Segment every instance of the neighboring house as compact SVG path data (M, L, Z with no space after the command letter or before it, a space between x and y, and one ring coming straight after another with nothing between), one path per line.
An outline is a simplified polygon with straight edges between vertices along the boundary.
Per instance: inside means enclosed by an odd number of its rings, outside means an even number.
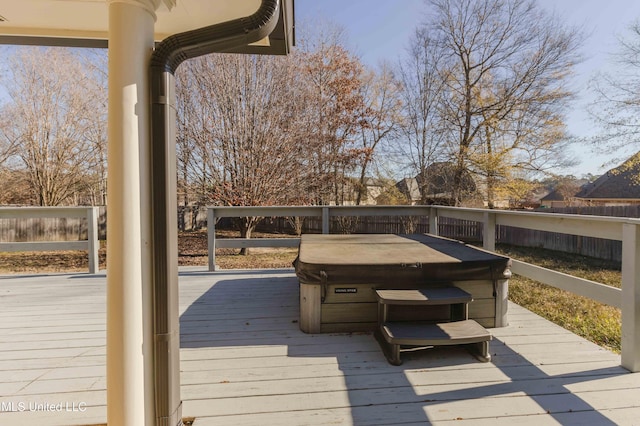
M428 166L425 171L414 178L404 178L395 185L410 201L412 205L423 203L427 204L448 205L454 205L452 190L455 173L455 167L453 163L447 162L437 162ZM469 172L465 171L462 176L462 204L466 206L482 207L482 198L478 190L478 186Z
M571 176L560 178L557 182L550 184L548 183L536 190L539 195L539 202L537 207L542 208L561 208L579 205L582 203L576 199L576 194L581 191L591 183L585 179L577 179Z
M453 205L453 196L452 189L454 185L456 170L456 166L450 162L436 162L428 166L422 173L415 177L423 195L423 199L427 200L428 204ZM462 175L462 180L461 187L463 203L471 199L475 199L478 191L477 186L471 174L465 170Z
M608 171L592 183L586 185L575 195L575 199L580 205L595 206L635 205L640 204L640 151L617 167Z
M519 200L513 200L510 207L516 209L535 209L543 207L550 207L548 206L543 206L543 200L553 192L553 189L547 185L542 184L534 188L525 196Z
M383 180L370 177L366 177L364 181L364 191L359 205L376 205L376 198L384 191L385 183ZM341 204L351 206L356 205L356 203L358 192L359 182L356 178L351 178L346 181L343 187L344 198L341 202Z
M385 185L384 181L380 179L370 178L372 177L367 177L364 182L365 186L365 195L361 201L361 205L376 205L376 200L379 195L384 191Z
M551 190L548 194L541 198L540 197L540 202L539 207L542 208L567 207L567 202L564 196L557 190Z
M396 187L409 201L411 205L416 205L421 203L422 198L419 186L416 178L405 178L396 183Z

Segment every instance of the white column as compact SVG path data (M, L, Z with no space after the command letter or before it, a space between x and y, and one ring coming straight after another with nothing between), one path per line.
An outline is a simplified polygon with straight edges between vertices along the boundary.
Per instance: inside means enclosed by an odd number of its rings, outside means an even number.
M149 86L149 61L154 44L155 4L154 0L109 0L109 114L108 137L107 310L107 419L110 426L140 426L153 424L155 415L153 391L153 333L151 263L151 227L149 163L150 147L149 117L150 113Z
M640 225L625 223L623 227L622 252L622 293L621 314L622 318L621 357L622 366L632 372L640 372Z
M212 207L207 207L207 221L208 243L208 271L216 271L215 243L215 209Z
M88 207L87 212L88 245L89 267L89 273L96 274L99 272L99 248L98 221L99 211L98 207Z
M322 207L322 234L329 234L330 232L330 216L329 207Z
M429 233L432 235L438 236L439 235L438 212L437 208L432 206L433 207L429 207L428 217L429 221Z
M485 211L483 214L484 218L483 223L483 248L491 251L495 251L496 237L496 217L494 212Z

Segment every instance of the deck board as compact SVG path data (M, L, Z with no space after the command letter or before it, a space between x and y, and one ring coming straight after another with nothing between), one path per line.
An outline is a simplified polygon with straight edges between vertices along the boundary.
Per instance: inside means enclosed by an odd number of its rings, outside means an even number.
M291 270L267 271L224 271L213 273L183 271L180 280L182 415L196 417L196 426L217 425L425 425L455 425L634 424L640 416L640 374L630 374L620 366L620 356L601 348L513 304L509 306L509 327L490 330L494 337L490 345L492 363L481 363L460 347L445 347L403 354L403 366L389 366L373 336L366 333L308 335L298 329L298 284ZM104 423L106 419L105 277L81 274L0 278L0 394L0 424L25 425L71 425ZM43 411L8 412L11 403L86 403L86 411L47 412Z

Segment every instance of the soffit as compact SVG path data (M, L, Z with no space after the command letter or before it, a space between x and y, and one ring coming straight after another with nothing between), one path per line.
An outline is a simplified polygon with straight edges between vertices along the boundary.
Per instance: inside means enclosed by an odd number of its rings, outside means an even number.
M105 47L108 36L108 0L0 0L0 43L56 45ZM156 13L155 38L158 42L170 35L239 18L253 14L260 7L260 0L162 0ZM293 0L283 0L284 5L281 9L281 18L275 33L284 37L293 35ZM272 44L265 40L263 46Z

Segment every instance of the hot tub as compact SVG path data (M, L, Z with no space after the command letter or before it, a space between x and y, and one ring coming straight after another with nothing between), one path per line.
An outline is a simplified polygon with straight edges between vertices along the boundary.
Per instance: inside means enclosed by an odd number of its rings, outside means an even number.
M468 316L485 327L502 327L508 325L507 317L508 280L511 275L509 258L485 251L454 240L424 234L408 235L374 234L328 235L308 234L301 237L298 256L294 264L300 287L300 327L302 331L310 333L371 331L377 327L377 308L376 289L409 289L451 285L461 288L472 295L473 300L468 306ZM434 318L420 318L437 320L446 313L435 310L431 314Z

